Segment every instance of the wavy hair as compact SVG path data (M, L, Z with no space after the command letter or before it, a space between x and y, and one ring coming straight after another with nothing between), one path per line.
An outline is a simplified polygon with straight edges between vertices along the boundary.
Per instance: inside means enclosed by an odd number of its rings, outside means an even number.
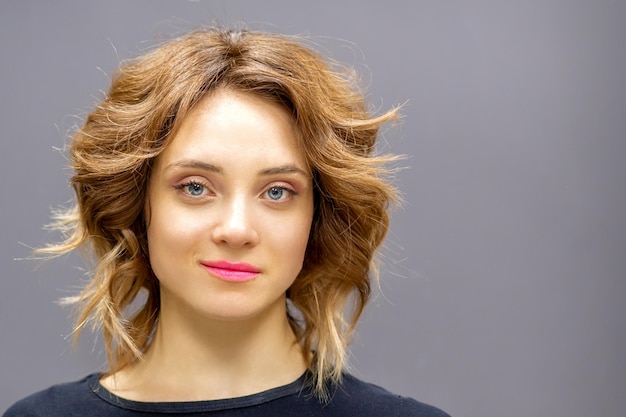
M338 383L346 363L346 349L349 337L370 296L372 279L376 278L375 255L389 227L388 207L397 197L395 188L388 182L389 164L395 156L372 154L381 124L397 118L396 108L376 117L370 114L364 94L348 71L327 60L297 38L270 33L210 28L199 29L165 43L120 66L105 97L88 116L69 144L69 155L74 174L70 181L76 195L76 204L68 210L56 214L54 227L64 232L65 241L39 250L54 255L80 248L92 265L92 276L81 292L66 301L77 306L76 336L89 324L103 332L110 372L114 372L137 360L148 347L159 316L159 283L150 266L144 215L144 203L153 160L163 151L190 110L206 95L221 88L250 93L283 105L294 117L313 177L315 212L302 270L287 293L289 321L305 352L313 352L308 366L314 377L315 393L323 399L327 382ZM130 312L131 304L142 291L146 293L139 307Z

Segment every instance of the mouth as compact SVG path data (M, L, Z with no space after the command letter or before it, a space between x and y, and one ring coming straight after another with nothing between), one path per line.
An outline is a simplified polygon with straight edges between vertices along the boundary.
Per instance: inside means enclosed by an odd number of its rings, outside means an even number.
M253 279L261 272L260 269L252 265L244 263L233 263L225 261L215 261L211 262L202 262L201 265L211 274L222 280L232 282L245 282Z

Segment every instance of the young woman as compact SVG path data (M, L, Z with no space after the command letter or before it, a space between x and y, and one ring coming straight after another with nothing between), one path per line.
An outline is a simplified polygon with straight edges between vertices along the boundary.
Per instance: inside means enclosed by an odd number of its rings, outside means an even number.
M440 410L361 381L345 372L347 340L369 297L373 258L388 229L388 206L395 198L395 190L385 179L385 164L394 157L372 155L379 126L397 116L394 110L377 117L369 116L363 94L346 75L334 69L311 49L284 35L207 28L179 37L122 66L114 78L109 92L73 137L69 151L75 173L71 181L76 194L76 206L58 217L57 227L67 233L66 241L43 250L56 255L78 248L85 249L95 263L91 282L78 296L67 301L80 307L76 331L92 324L102 329L109 359L109 371L72 383L55 386L16 403L4 416L133 416L161 414L223 416L446 416Z

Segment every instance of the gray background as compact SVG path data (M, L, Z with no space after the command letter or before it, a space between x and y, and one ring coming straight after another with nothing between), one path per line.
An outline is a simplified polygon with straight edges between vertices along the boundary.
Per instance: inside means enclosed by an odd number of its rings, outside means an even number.
M97 370L104 360L99 341L87 334L76 351L71 350L69 312L55 305L56 298L72 293L84 277L76 255L43 264L13 260L28 255L28 248L55 237L42 232L51 208L71 199L63 154L53 149L63 147L67 133L102 95L118 59L132 57L151 40L204 23L245 21L253 28L312 35L333 56L358 67L368 85L374 107L384 109L408 100L401 125L386 132L387 150L413 155L397 178L407 203L396 212L384 255L381 292L365 314L352 350L354 373L389 389L440 406L454 416L626 416L626 220L626 2L617 0L432 1L155 1L65 1L0 0L0 135L2 147L0 154L0 411L32 391Z

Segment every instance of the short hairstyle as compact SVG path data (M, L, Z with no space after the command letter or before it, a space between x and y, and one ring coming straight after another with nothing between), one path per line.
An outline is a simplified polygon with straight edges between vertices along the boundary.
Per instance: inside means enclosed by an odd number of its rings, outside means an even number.
M54 255L80 248L93 264L92 276L82 292L66 301L78 307L76 335L89 324L103 332L110 372L115 372L139 358L149 345L158 319L160 306L159 283L151 268L148 252L144 203L153 161L167 145L190 110L206 95L220 89L249 93L282 105L293 115L313 178L314 196L314 216L302 270L287 293L289 322L305 351L313 353L309 364L315 383L315 393L323 397L326 382L339 382L346 363L347 341L371 293L371 279L376 278L375 255L389 227L388 206L398 197L389 180L391 155L373 155L380 125L397 117L397 110L393 109L379 116L371 116L364 94L350 72L325 59L299 38L255 31L205 28L180 36L122 64L114 76L109 91L73 136L69 145L69 155L74 174L70 180L76 195L76 204L68 210L57 213L54 226L65 233L65 241L39 250ZM139 307L130 312L131 304L142 291L146 294Z

